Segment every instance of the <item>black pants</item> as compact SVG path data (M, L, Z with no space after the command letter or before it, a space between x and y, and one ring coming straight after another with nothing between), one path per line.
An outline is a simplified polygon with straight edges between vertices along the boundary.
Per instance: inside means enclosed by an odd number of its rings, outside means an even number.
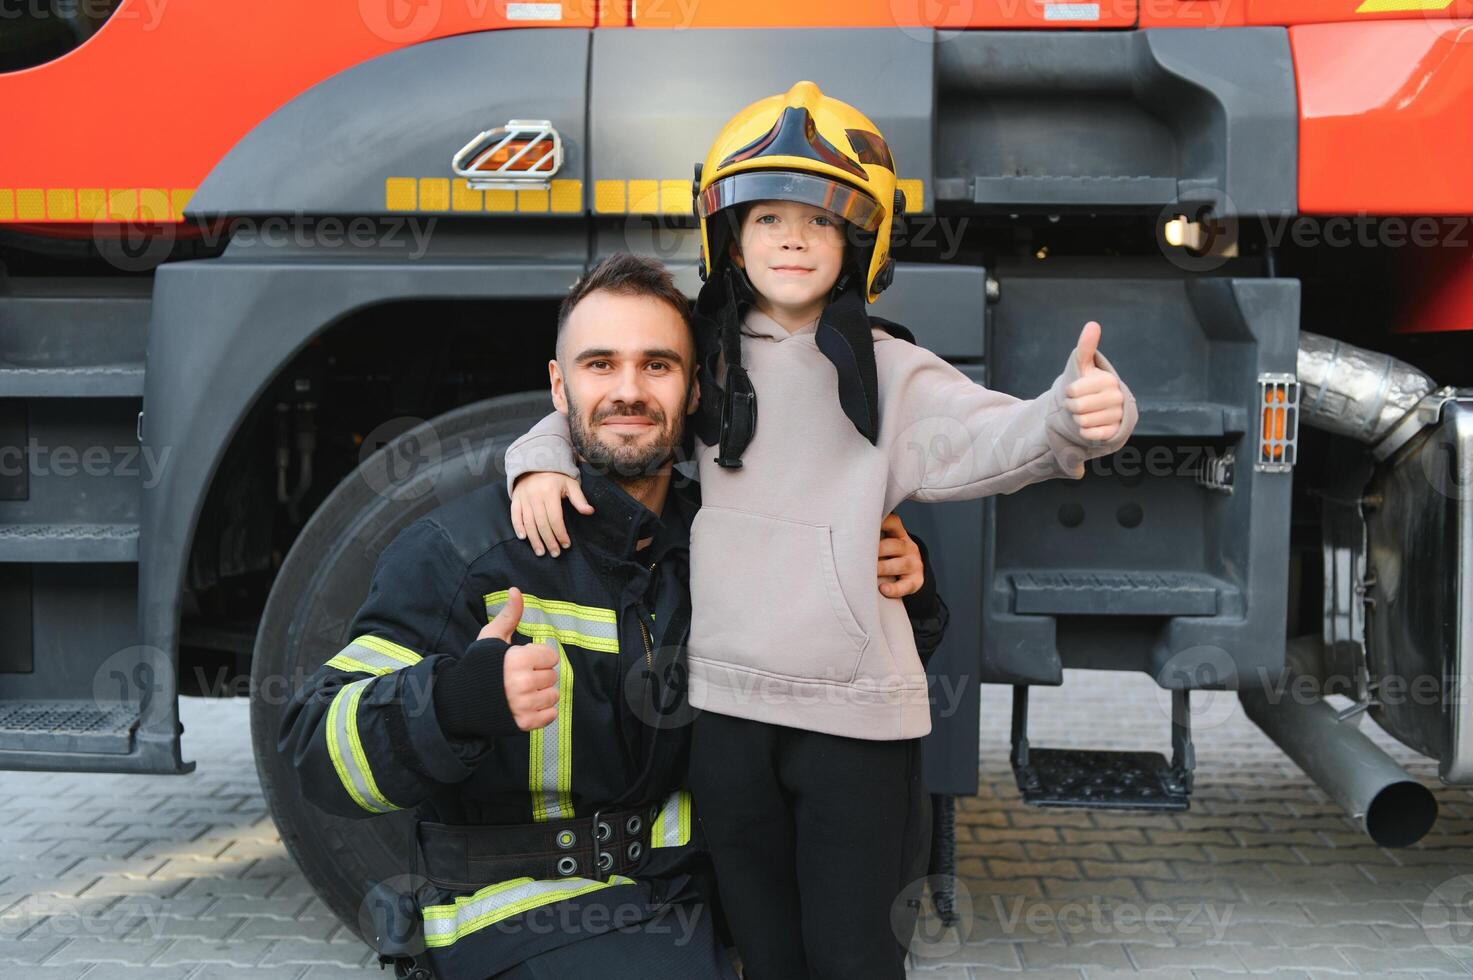
M744 967L744 980L903 980L905 949L917 912L900 893L925 873L930 837L930 800L922 777L920 740L876 741L846 738L703 712L694 722L690 784L713 856L721 903Z
M610 980L654 980L668 977L683 980L736 980L737 974L716 937L711 910L704 905L689 904L667 907L649 921L596 935L537 955L508 970L497 973L489 980L564 980L586 977ZM395 963L396 980L409 980L413 975L404 960ZM427 980L434 980L433 972L426 967Z
M699 905L679 908L669 907L649 922L614 930L540 954L505 972L497 974L492 980L565 980L584 977L614 980L650 980L667 977L685 980L736 980L736 972L716 939L709 909Z

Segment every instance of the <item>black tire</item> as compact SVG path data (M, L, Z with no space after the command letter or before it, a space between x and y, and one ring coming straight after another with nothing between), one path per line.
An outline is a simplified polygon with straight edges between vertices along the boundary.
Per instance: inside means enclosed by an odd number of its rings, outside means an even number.
M420 516L486 482L504 479L503 457L506 446L550 409L546 391L499 397L460 408L403 432L367 459L332 491L302 530L276 578L258 629L253 658L250 713L253 750L262 791L284 844L322 901L365 941L359 912L370 886L410 873L413 842L413 810L365 819L347 820L321 811L301 797L288 761L277 752L276 738L290 693L348 642L351 621L366 596L377 557L397 533Z

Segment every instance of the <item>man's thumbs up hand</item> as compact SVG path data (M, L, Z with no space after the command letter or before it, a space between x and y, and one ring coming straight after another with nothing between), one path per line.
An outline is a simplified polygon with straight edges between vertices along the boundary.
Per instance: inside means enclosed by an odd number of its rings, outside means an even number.
M479 631L477 639L496 638L510 644L517 626L520 622L524 606L522 594L518 588L512 587L509 591L507 602L500 612Z
M559 666L559 656L556 650L544 644L511 645L503 658L503 684L506 702L520 731L531 731L545 727L557 718L558 688L558 669L569 669ZM521 591L514 587L509 590L507 602L501 611L479 631L478 639L495 638L510 644L523 613L524 603Z
M1083 438L1089 441L1107 441L1116 435L1124 414L1124 397L1118 378L1113 372L1099 368L1094 362L1102 328L1097 321L1089 321L1083 328L1074 352L1079 374L1078 378L1065 387L1065 406L1072 416Z

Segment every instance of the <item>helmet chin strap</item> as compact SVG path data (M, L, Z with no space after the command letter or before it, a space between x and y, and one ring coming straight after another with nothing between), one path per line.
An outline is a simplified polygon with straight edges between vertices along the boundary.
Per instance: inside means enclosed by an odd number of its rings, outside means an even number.
M879 418L877 372L871 323L867 313L864 281L856 275L845 284L821 315L815 338L818 348L836 368L838 397L842 409L857 431L872 444L877 444Z

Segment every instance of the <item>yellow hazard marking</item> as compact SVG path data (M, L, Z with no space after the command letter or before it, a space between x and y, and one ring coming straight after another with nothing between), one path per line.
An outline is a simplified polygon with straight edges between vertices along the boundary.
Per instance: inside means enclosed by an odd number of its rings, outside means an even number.
M14 220L15 206L13 190L9 189L0 189L0 221Z
M604 179L595 182L594 206L595 213L626 213L626 192L625 181Z
M455 179L452 185L452 206L455 211L482 211L484 206L483 197L483 191L472 189L467 181L463 179Z
M1356 8L1355 13L1373 13L1419 11L1438 11L1446 9L1451 5L1452 0L1365 0Z
M506 189L474 190L466 179L390 177L385 179L385 208L390 211L524 213L546 213L575 214L584 211L582 181L571 179L554 179L549 189Z
M652 179L632 179L628 181L627 207L628 213L659 213L659 193L660 181Z
M106 190L101 188L84 188L77 191L78 206L78 218L87 221L102 219L106 217Z
M486 211L501 213L515 212L517 205L516 191L503 189L486 190Z
M76 218L76 195L73 189L60 188L62 189L47 189L46 194L46 206L47 216L54 220L70 220Z
M417 206L417 181L413 178L391 177L386 179L385 188L385 204L386 210L395 211L414 211Z
M134 219L138 209L138 192L133 189L114 189L108 193L108 216L115 220L129 221Z
M194 193L192 189L177 189L170 190L170 200L175 219L183 219L186 208Z
M578 180L552 180L551 185L551 207L554 212L561 213L581 213L583 209L582 181Z
M24 221L35 221L44 220L45 212L44 191L37 189L17 189L16 194L16 211L18 219Z
M168 191L163 189L144 188L139 190L138 220L152 222L159 222L172 220L174 216L172 212Z
M516 191L518 210L522 212L546 212L549 208L549 190L522 189Z
M450 206L448 178L419 178L419 210L447 211Z

